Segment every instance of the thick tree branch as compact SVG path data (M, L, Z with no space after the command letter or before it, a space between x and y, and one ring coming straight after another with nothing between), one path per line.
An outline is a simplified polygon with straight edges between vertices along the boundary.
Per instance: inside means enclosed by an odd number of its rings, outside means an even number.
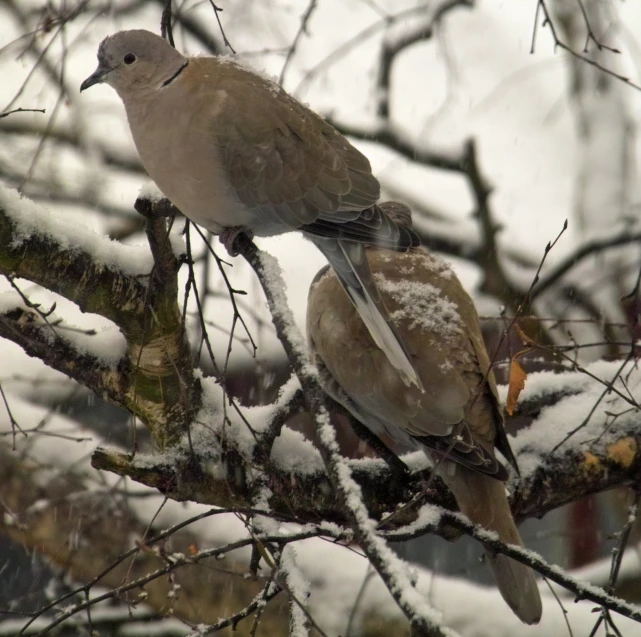
M157 260L149 287L141 284L138 278L109 267L95 265L91 255L75 245L65 245L52 234L32 234L28 237L21 236L12 217L0 211L0 264L18 276L27 277L53 289L78 302L82 307L122 321L131 317L138 327L127 326L130 355L115 368L84 352L62 337L52 339L51 330L31 310L15 308L1 316L0 329L3 336L21 345L27 352L144 418L146 422L155 422L155 434L162 442L167 425L175 427L175 435L180 435L199 403L191 377L191 363L176 298L175 275L177 264L169 245L165 220L152 220L149 233ZM627 440L629 452L622 458L615 458L604 448L588 455L569 452L567 458L558 453L550 455L531 478L514 489L516 509L522 517L539 516L556 507L588 494L634 481L638 458L636 438ZM131 476L143 483L154 486L176 500L196 499L209 504L249 504L253 496L245 478L230 492L230 483L207 475L187 456L183 465L147 463L144 467L129 459L111 452L98 451L94 459L95 466ZM327 489L327 477L297 477L298 488L291 489L291 475L272 466L268 474L276 511L303 521L317 521L324 518L346 523L341 508ZM365 494L365 500L372 516L377 519L401 502L409 501L421 491L421 477L392 477L386 466L378 465L375 470L356 464L353 471ZM447 506L454 506L451 497L438 481L433 481L429 500ZM241 475L246 469L241 458L232 447L222 450ZM410 510L397 518L398 525L410 522L414 513ZM529 400L527 410L536 413L541 407ZM145 304L150 302L152 311L144 311ZM622 431L621 439L635 432ZM387 484L384 492L374 485ZM545 476L553 476L553 487ZM543 396L541 405L550 404ZM161 287L156 296L153 287Z
M34 231L27 236L16 215L11 215L6 203L0 200L0 271L5 274L27 279L63 296L77 304L83 311L98 314L131 331L140 330L139 317L144 314L144 306L147 290L142 278L124 272L114 263L104 263L98 256L69 241L62 226L57 234ZM111 243L106 238L102 243L107 254Z
M30 356L38 358L51 368L63 373L90 389L102 397L121 405L127 404L126 375L126 362L124 358L118 366L107 364L100 358L80 349L62 336L54 333L51 327L35 311L22 307L17 307L0 314L0 337L5 338L17 344Z
M195 501L205 504L225 507L238 506L250 508L258 495L256 486L248 479L247 474L251 470L234 448L223 448L224 462L219 472L206 472L207 460L187 451L183 456L176 457L176 452L172 449L172 461L162 456L131 456L112 448L97 448L92 457L92 467L129 477L140 483L157 489L169 498L179 501ZM325 519L345 526L347 520L324 472L309 472L305 474L293 474L272 463L266 477L266 485L272 493L270 504L275 515L302 523L318 523ZM386 513L421 493L423 482L430 478L430 472L419 473L401 480L392 475L385 463L369 461L363 462L356 461L351 464L352 474L363 490L365 502L373 518L381 519ZM453 497L440 480L435 479L430 488L428 500L455 509ZM408 509L395 518L395 526L410 523L415 520L416 510Z
M636 434L636 425L630 425L627 431L598 450L561 450L546 456L533 473L522 479L510 482L512 508L519 519L543 516L552 510L586 496L620 486L635 484L641 469L641 439ZM248 469L237 452L228 448L222 453L226 459L227 473L213 475L205 471L206 460L187 455L173 464L162 456L133 458L117 450L98 448L91 459L94 467L130 477L137 482L159 489L166 496L179 501L193 500L209 505L250 507L256 495L245 476ZM419 503L429 502L451 510L457 510L452 495L442 482L428 470L406 476L391 471L385 463L368 460L350 462L352 475L363 491L364 502L373 519L380 520L400 505L415 500ZM303 523L318 523L324 519L343 525L349 523L335 494L330 491L326 473L291 474L275 465L270 468L267 485L273 494L270 502L275 515ZM417 507L407 507L395 515L385 528L398 528L416 521ZM430 484L429 491L423 492L426 483Z
M200 407L199 385L194 380L190 349L178 302L177 274L179 263L170 244L168 219L153 214L154 207L150 205L146 226L154 262L149 261L150 272L132 272L127 248L100 236L80 232L51 218L46 211L6 190L0 192L0 271L8 276L28 279L75 302L84 311L99 314L111 320L122 329L127 344L126 356L115 368L90 357L72 345L52 328L34 320L33 313L22 311L3 316L2 335L19 344L27 351L140 417L151 431L157 444L162 448L180 439ZM135 260L138 265L144 253L140 251ZM88 368L76 367L79 362L87 363Z

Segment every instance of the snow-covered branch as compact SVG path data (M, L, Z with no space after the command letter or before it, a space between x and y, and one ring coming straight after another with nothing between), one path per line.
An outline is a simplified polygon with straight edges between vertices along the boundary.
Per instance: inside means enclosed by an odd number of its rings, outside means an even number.
M81 310L102 315L121 327L126 326L130 329L143 313L147 289L143 277L149 273L153 264L149 252L142 247L125 246L55 217L49 212L25 198L20 198L16 192L0 186L0 268L3 274L30 280L78 304Z
M641 463L641 440L637 435L639 424L637 420L612 431L605 442L595 447L572 445L552 453L552 443L545 449L539 448L534 457L524 444L520 461L534 468L522 479L514 479L510 486L512 507L519 518L540 517L557 508L592 493L635 483ZM113 449L98 449L91 458L94 467L130 477L140 483L160 489L166 496L178 501L195 500L208 505L250 507L255 494L244 475L248 468L233 447L227 446L223 453L228 471L209 473L204 469L208 460L196 454L192 459L198 461L187 465L188 456L140 455L132 459L129 455ZM349 463L352 476L360 486L365 504L374 519L380 520L400 505L417 499L455 510L453 498L442 482L427 469L404 476L392 471L381 460L356 460ZM270 502L274 515L304 523L316 523L324 519L345 525L347 519L334 493L330 490L327 476L318 464L305 472L295 472L276 463L271 465L267 478L271 495ZM401 509L387 524L385 528L398 528L415 522L418 512L415 507ZM420 499L424 484L429 482L431 490ZM234 490L230 489L232 476L235 483ZM277 445L275 452L276 458L281 452Z
M438 574L441 565L419 556L433 571L406 566L387 545L427 534L453 539L467 535L442 565L448 573L468 567L461 544L511 555L563 587L556 601L543 585L544 618L527 635L596 634L595 620L614 610L620 634L641 635L639 611L614 596L627 594L614 586L619 568L639 574L632 550L619 565L636 518L641 467L641 373L636 367L637 344L626 323L639 314L634 303L617 314L621 296L639 290L634 172L636 80L628 70L630 55L615 50L618 26L640 16L635 4L605 8L596 0L536 0L528 16L511 5L464 12L475 0L436 0L403 9L390 0L356 3L301 1L282 6L226 7L222 14L210 2L181 7L165 0L80 0L76 3L8 0L1 12L4 111L0 116L0 179L53 208L53 215L0 186L0 315L3 371L0 380L0 534L60 567L64 594L50 583L39 611L1 623L0 634L43 634L61 629L96 632L128 621L128 635L160 631L197 637L224 629L273 634L291 635L375 635L412 634L510 637L523 632L494 590ZM466 289L479 291L478 308L497 327L497 301L506 309L497 357L497 369L520 356L528 378L518 401L518 422L507 422L521 472L506 484L515 519L537 518L587 495L622 486L636 497L602 535L621 529L610 566L592 579L553 566L549 539L577 552L572 532L557 540L548 521L537 539L542 555L504 545L459 515L452 495L419 454L404 455L358 433L360 424L322 393L290 309L300 324L308 282L321 264L292 238L260 238L243 250L258 275L288 361L274 335L261 291L245 262L224 263L195 236L181 240L163 201L138 199L135 216L130 209L144 171L131 143L122 107L111 91L78 98L77 86L93 65L97 41L134 20L143 28L173 30L177 47L188 54L223 53L229 36L243 62L309 87L304 97L368 156L385 196L412 204L415 227L427 249L450 255ZM567 84L551 51L539 51L539 61L526 52L535 5L540 29L569 60ZM576 186L576 223L544 265L541 249L569 215L571 186ZM55 376L42 362L125 411L106 406L72 382L50 389L37 384L36 375ZM601 346L605 333L613 362L586 363L578 357ZM352 424L361 441L341 430L341 451L353 458L372 452L378 457L345 460L339 452L330 420L339 428ZM149 429L129 449L127 417ZM577 317L599 335L576 345ZM276 261L262 250L272 250L291 281L288 300ZM106 235L142 241L138 246L108 240ZM2 611L17 611L18 592Z
M255 271L267 298L276 331L300 381L306 403L312 415L318 435L320 450L331 486L339 508L346 518L361 548L384 582L394 599L406 616L416 637L445 637L457 634L441 625L440 615L416 589L415 583L407 567L376 532L376 527L364 502L362 491L353 478L350 468L341 455L336 440L334 428L330 421L327 399L317 379L317 372L312 363L304 341L295 323L285 295L285 285L277 262L269 255L260 252L244 235L237 242L238 249Z
M119 347L111 335L107 336L106 342L101 343L100 333L96 337L70 332L54 328L32 309L25 307L14 296L15 306L0 312L0 336L17 344L29 355L38 358L50 367L65 374L105 398L119 404L127 404L126 392L118 367L121 360L118 355L123 348ZM116 358L105 358L104 353L109 349L111 357L115 352ZM6 296L0 301L4 307L9 300Z
M127 353L108 366L98 354L58 335L41 314L16 302L5 310L0 329L28 352L140 415L140 400L150 401L145 422L162 442L168 427L191 423L191 435L162 454L133 456L111 449L99 449L93 454L92 465L155 488L171 499L228 507L251 509L264 492L269 494L269 513L278 519L317 524L329 521L354 527L358 540L410 617L419 617L427 633L439 624L430 612L418 610L412 584L375 533L372 520L385 521L385 530L414 535L426 530L415 524L420 511L416 506L398 507L403 503L429 501L453 510L452 494L426 469L409 475L391 471L382 461L343 461L328 436L328 412L334 408L318 387L305 345L291 317L276 263L249 243L241 248L263 283L277 330L299 375L309 412L316 413L324 446L325 469L311 444L295 436L283 423L300 409L297 387L292 382L279 403L249 416L249 421L239 413L223 415L224 393L213 379L185 382L194 373L188 347L168 348L172 334L184 340L176 277L178 262L171 247L166 219L154 217L152 205L137 202L148 218L148 238L154 258L144 286L114 245L106 258L108 240L88 237L77 230L61 230L59 222L42 216L42 212L18 200L13 209L23 211L17 223L16 216L4 215L9 239L3 252L11 257L11 275L27 276L78 302L84 309L98 310L117 320L127 340ZM524 477L511 483L513 509L521 518L541 515L589 493L636 482L641 459L635 395L638 373L631 364L613 376L615 365L602 363L593 369L561 375L531 375L521 401L529 413L539 414L529 430L550 426L551 409L556 437L537 436L535 446L525 434L515 440ZM73 264L86 262L96 270L88 293L83 276L72 277L80 268L67 265L70 277L61 282L54 266L44 273L28 261L32 249L36 265L43 252ZM604 387L611 387L607 405L590 414L591 422L579 436L558 447L560 432L570 432L584 417L576 407L568 411L564 404L593 404ZM102 280L118 288L132 289L149 323L129 306L121 311L117 294L104 301L98 291ZM157 395L159 365L164 365L177 380L173 394L163 380L161 396ZM145 349L151 346L150 334L160 341L164 357L145 358ZM437 528L438 534L451 535L451 525ZM23 259L16 258L16 244L21 245ZM117 276L132 284L116 286ZM204 411L198 412L202 385ZM432 485L428 495L422 494L424 483ZM297 458L307 458L304 470ZM162 407L161 417L151 408ZM197 428L206 425L206 435Z
M199 406L198 389L193 380L191 355L178 302L177 277L179 262L175 254L165 218L148 218L147 230L151 253L143 248L126 246L55 217L39 206L2 186L0 190L0 272L11 279L25 278L63 296L78 305L82 311L98 314L112 321L120 328L126 343L122 347L122 336L114 330L111 344L89 338L79 339L74 332L54 324L23 296L23 307L17 308L13 296L9 310L3 314L2 334L59 371L63 372L139 416L150 429L161 448L181 434Z

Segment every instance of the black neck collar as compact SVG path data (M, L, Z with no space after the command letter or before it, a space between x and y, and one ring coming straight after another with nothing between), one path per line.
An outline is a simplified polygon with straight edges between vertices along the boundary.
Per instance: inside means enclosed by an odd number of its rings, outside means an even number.
M165 87L175 80L182 72L188 65L189 61L186 61L174 74L162 83L161 88Z

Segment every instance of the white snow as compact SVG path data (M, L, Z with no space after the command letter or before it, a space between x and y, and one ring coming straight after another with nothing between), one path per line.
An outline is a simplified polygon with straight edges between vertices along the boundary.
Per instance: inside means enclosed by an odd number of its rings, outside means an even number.
M267 252L259 251L260 266L267 285L274 296L272 308L272 313L282 321L287 339L294 347L294 355L308 360L304 370L305 375L315 377L317 373L316 369L309 360L306 343L297 325L292 312L289 307L286 291L286 285L283 279L281 266L276 258Z
M419 328L420 330L434 334L442 338L446 343L461 333L462 329L462 322L457 305L445 296L442 290L430 283L411 280L389 280L379 273L375 273L374 278L376 283L380 290L389 294L401 307L392 312L391 316L394 321L409 320L409 329Z
M148 181L140 187L139 194L140 198L148 199L153 202L159 201L163 199L164 195L153 181Z
M63 249L82 250L89 254L97 264L129 274L148 274L153 264L148 246L130 246L111 240L103 235L92 231L85 227L70 223L63 219L54 217L48 210L0 183L0 207L16 226L16 234L13 244L17 248L34 234L50 238Z
M608 556L578 569L570 570L570 574L579 579L600 587L605 587L609 584L609 580L612 566L612 556ZM628 546L621 559L621 564L617 581L620 582L638 577L641 570L641 546L637 543L636 545ZM556 593L562 595L567 595L567 591L556 585Z
M47 320L51 328L44 327L43 332L52 345L56 339L61 339L71 345L80 354L85 354L96 358L101 364L112 367L116 367L126 352L126 341L121 331L107 320L107 325L93 327L89 330L81 326L77 326L72 323L63 321L59 325L57 322L60 317L57 311L47 315ZM44 320L39 317L34 310L26 306L21 296L14 289L0 294L0 314L9 312L14 309L21 308L34 315L34 319L45 326ZM6 372L11 367L7 359ZM43 305L44 309L51 306Z
M331 457L330 462L334 464L341 490L345 498L345 503L357 522L361 540L367 543L380 560L392 593L412 616L422 618L427 626L439 626L444 634L453 637L458 633L442 625L442 615L430 605L423 595L420 595L415 587L415 579L408 567L390 548L376 532L376 525L370 518L363 502L360 486L353 480L348 464L342 459L336 439L335 431L327 412L320 412L314 415L319 437Z
M290 603L290 637L307 637L309 634L307 618L301 606L306 606L310 591L310 584L298 567L296 549L290 544L283 549L280 562L280 568L282 575L285 579L288 593L292 599Z
M585 373L557 375L550 372L532 373L528 377L522 398L543 396L547 390L558 390L565 387L582 393L566 397L549 407L545 407L532 426L520 432L511 442L513 450L518 457L522 477L526 477L537 467L541 460L563 441L570 432L581 425L580 429L560 447L562 452L570 447L580 450L591 449L585 444L599 442L606 443L619 431L623 431L638 421L639 410L633 403L641 401L641 372L633 361L622 369L621 361L600 361L585 367L596 379L592 379ZM612 392L603 395L610 382L618 393Z
M300 570L299 593L305 591L305 582L309 582L308 610L325 631L332 636L343 634L368 568L368 562L356 551L319 539L309 539L294 544L297 566ZM413 568L411 573L403 566L396 575L409 583L416 578L417 596L421 602L437 609L441 622L466 637L510 637L524 630L518 619L508 611L496 589L477 586L465 580L445 576L419 568ZM68 442L54 438L31 437L28 443L29 457L51 467L37 474L45 481L67 466L84 473L91 480L87 483L90 488L105 489L118 482L121 490L129 489L139 492L149 491L151 497L135 499L135 510L144 525L156 517L156 527L164 528L209 509L190 503L167 502L159 512L158 507L164 498L150 490L110 474L101 474L93 488L91 477L97 477L87 464L88 452L98 441L77 443L70 446ZM355 614L357 627L366 619L377 618L402 621L402 614L379 578L370 576ZM220 546L245 536L244 526L234 515L216 515L214 524L209 518L190 525L189 530L201 538L201 542ZM541 625L527 628L528 634L537 637L562 634L565 629L564 613L546 587L541 587L544 609ZM569 603L565 603L568 620L575 634L588 634L595 621L592 602ZM39 421L47 411L12 397L11 404L15 416L22 422ZM52 432L87 435L87 431L79 431L76 424L55 415L46 426ZM617 625L627 637L641 636L641 627L635 622L616 616ZM235 558L246 563L249 559L249 549L234 552ZM583 580L592 579L586 570L573 574ZM0 411L0 426L7 427L6 413ZM325 525L332 536L339 532L335 525ZM12 634L6 626L3 621L0 634ZM630 558L624 558L624 565L636 557L630 548ZM12 619L13 631L21 624ZM133 624L131 635L139 634ZM488 621L479 621L479 617L486 617ZM25 443L18 439L21 448ZM42 501L38 506L47 506Z

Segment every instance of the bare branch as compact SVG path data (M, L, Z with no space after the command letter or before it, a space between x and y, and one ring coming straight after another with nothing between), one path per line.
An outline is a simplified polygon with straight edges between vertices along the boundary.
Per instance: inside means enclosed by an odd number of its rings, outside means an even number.
M16 113L29 112L46 113L46 109L26 109L21 107L12 110L0 113L0 118L4 118Z
M548 27L553 38L555 47L562 49L577 60L593 67L604 74L622 82L627 85L637 90L641 90L641 86L631 81L629 77L616 72L606 67L598 61L594 59L584 52L579 52L575 50L559 37L545 0L537 0L537 14L540 7L544 18L543 25ZM599 46L600 50L605 48L614 53L618 53L618 50L610 47ZM532 49L533 53L534 42L533 38Z
M303 34L308 34L307 27L316 6L317 0L310 0L310 1L306 9L301 18L300 25L298 30L290 47L288 48L286 57L282 67L279 79L279 85L283 85L288 67L297 49L300 40Z
M475 0L445 0L439 3L433 3L425 7L425 14L416 16L413 24L409 29L406 25L402 25L402 30L396 34L396 29L401 28L391 25L384 38L383 45L380 56L379 71L377 86L377 114L384 119L388 119L390 115L389 102L391 83L392 66L398 55L407 48L417 43L431 39L435 29L444 16L457 7L463 7L472 8Z

